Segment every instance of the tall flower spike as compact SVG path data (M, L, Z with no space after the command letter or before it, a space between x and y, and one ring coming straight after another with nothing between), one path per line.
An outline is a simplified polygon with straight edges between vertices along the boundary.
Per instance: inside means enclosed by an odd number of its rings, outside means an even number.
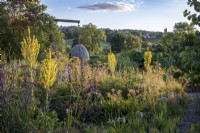
M117 61L115 57L114 53L112 53L111 50L109 54L108 52L108 65L111 72L114 73L117 63Z
M38 54L39 54L40 45L36 37L34 36L31 38L30 32L31 33L29 26L28 29L28 36L22 39L24 40L21 43L21 51L23 56L26 61L28 61L29 64L32 65L36 62Z
M47 54L47 59L45 59L42 61L42 65L40 73L40 77L41 83L44 87L45 89L49 90L49 89L54 83L56 79L57 69L56 61L55 60L51 58L51 51L49 48L49 52Z
M151 62L152 58L152 54L150 50L149 52L149 47L147 47L147 50L144 54L144 66L147 71L150 70L151 70L150 67Z

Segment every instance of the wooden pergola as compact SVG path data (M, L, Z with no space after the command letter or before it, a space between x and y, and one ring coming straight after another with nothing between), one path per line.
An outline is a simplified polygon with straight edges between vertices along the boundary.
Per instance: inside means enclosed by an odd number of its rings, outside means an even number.
M61 22L74 23L78 23L78 27L80 23L80 20L76 20L64 19L54 19L55 22Z

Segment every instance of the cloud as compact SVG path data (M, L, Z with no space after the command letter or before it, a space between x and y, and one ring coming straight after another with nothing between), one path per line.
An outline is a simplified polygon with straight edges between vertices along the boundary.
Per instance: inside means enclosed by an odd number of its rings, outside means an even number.
M92 11L96 11L111 12L117 11L119 12L123 12L132 11L136 9L140 3L136 2L137 1L131 2L124 1L120 2L103 2L87 5L79 6L78 8L80 9Z

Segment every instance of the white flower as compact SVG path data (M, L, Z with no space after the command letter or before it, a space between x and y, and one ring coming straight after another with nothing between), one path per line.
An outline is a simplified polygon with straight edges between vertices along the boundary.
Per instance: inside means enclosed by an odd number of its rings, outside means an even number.
M122 122L125 123L126 121L125 117L120 118L122 117L118 117L117 121L118 123Z
M93 93L96 95L98 95L98 92L94 91Z
M115 124L115 121L114 120L110 120L106 123L113 125Z
M123 117L121 118L123 123L127 122L126 121L125 117Z
M138 116L142 118L143 116L143 112L141 112L137 111L136 114Z

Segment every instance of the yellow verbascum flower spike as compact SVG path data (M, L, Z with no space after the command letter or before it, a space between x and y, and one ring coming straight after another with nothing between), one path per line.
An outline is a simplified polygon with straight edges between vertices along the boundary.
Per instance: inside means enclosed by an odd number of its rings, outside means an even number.
M31 33L29 26L28 29L28 36L22 39L24 40L21 43L21 49L22 55L27 62L28 60L28 62L31 66L32 68L32 65L36 62L38 54L39 54L40 45L36 37L35 36L34 34L32 38L31 39L30 31Z
M31 32L29 26L28 29L28 35L25 37L23 39L21 43L21 49L22 55L27 62L28 62L30 74L31 74L31 82L33 82L33 65L37 64L36 63L37 57L39 53L40 45L36 37L33 34L33 37L31 37ZM32 100L34 99L34 95L33 86L31 89Z
M55 60L51 58L51 52L49 49L49 52L47 54L47 59L44 59L42 62L42 64L40 74L40 79L41 83L45 89L49 90L49 89L54 83L56 79L57 69L56 61Z
M108 65L109 67L111 72L114 73L115 72L116 64L117 66L117 61L115 56L113 52L112 54L111 50L109 54L108 52Z
M147 71L150 70L150 66L152 59L152 54L150 50L149 51L149 47L148 47L146 52L144 54L144 64L145 68Z

